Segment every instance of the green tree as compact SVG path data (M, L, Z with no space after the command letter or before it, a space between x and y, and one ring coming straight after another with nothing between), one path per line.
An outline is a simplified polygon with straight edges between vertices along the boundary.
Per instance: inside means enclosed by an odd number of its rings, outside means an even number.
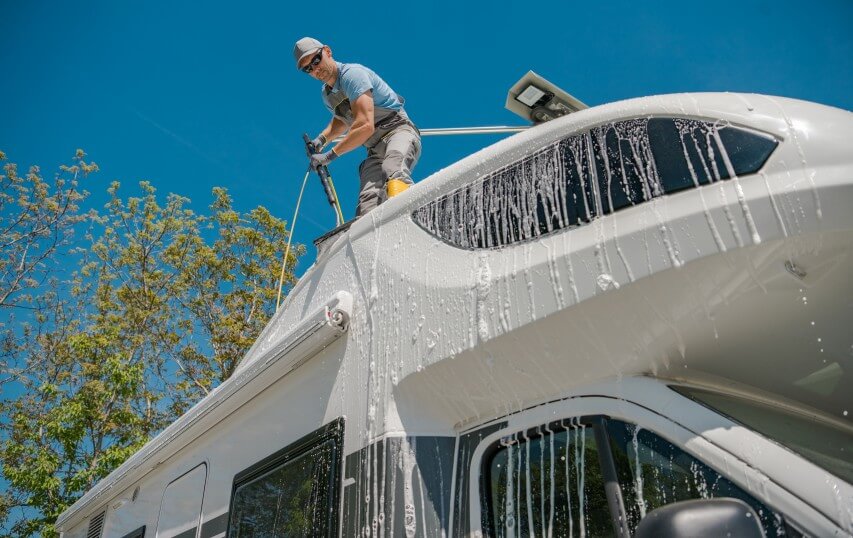
M245 214L235 210L225 189L214 189L208 215L194 213L186 198L170 193L162 205L152 184L141 182L140 195L122 198L118 182L109 187L109 201L88 232L88 248L78 254L78 269L66 283L33 299L42 306L31 330L6 337L27 340L21 382L27 389L22 396L2 403L4 438L2 447L3 473L10 486L0 509L1 527L15 536L56 535L52 524L62 511L138 449L156 433L229 376L274 312L278 274L288 235L285 223L260 206ZM290 267L305 249L291 250Z
M72 166L61 166L52 183L45 180L37 166L32 166L26 175L19 175L17 165L7 162L6 154L0 151L0 160L3 164L3 172L0 176L0 332L6 336L26 330L26 326L15 326L16 319L25 318L45 305L37 299L61 269L59 265L72 245L74 230L93 215L79 210L88 193L78 189L78 179L98 170L97 164L84 162L85 152L77 150ZM16 355L19 351L20 338L5 338L0 349L0 385L15 378Z

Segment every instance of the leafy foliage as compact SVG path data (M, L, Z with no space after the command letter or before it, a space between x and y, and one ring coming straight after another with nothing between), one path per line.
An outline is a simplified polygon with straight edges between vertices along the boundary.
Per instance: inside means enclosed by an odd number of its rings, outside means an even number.
M98 170L97 164L84 162L85 153L78 149L72 166L62 166L52 183L45 180L37 166L30 167L28 173L21 176L16 165L7 161L6 154L0 151L0 160L3 164L3 171L0 175L0 315L0 330L7 336L19 316L27 317L28 313L39 310L37 294L45 287L56 270L60 260L70 249L75 228L92 217L92 213L81 213L79 204L87 198L88 193L78 189L78 179ZM11 379L13 360L19 341L6 337L0 346L0 384Z
M155 434L232 374L244 354L274 312L279 270L287 239L286 224L261 207L240 214L225 189L214 189L208 216L192 211L189 199L170 193L162 204L151 183L141 182L138 196L123 197L118 182L108 188L109 200L102 212L81 213L74 206L84 195L64 194L67 217L51 245L39 244L39 252L54 246L28 274L39 273L41 280L18 279L18 288L7 296L32 306L26 323L12 323L3 328L9 367L4 370L0 384L11 382L19 388L20 396L0 400L3 433L0 448L8 490L0 499L0 528L14 536L55 536L55 518L89 488L123 462ZM87 249L69 251L76 270L67 278L48 279L59 246L72 246L71 233L85 224ZM57 195L31 196L18 213L57 215ZM84 163L79 152L77 164L62 171L73 174L94 172L98 167ZM8 180L3 200L20 199L20 180ZM17 243L0 234L4 260L17 254ZM304 248L291 249L291 268ZM61 184L66 193L75 180ZM7 177L14 172L14 165L6 165ZM59 222L56 216L35 221ZM35 186L37 171L30 181Z
M43 179L37 166L32 166L24 177L19 175L15 163L4 163L4 174L0 174L0 276L0 308L11 308L27 302L32 297L25 292L36 290L43 282L50 269L54 254L69 242L75 225L86 219L87 215L80 214L78 203L87 197L87 193L78 190L78 177L81 173L86 175L98 169L95 163L88 164L83 159L86 153L77 149L74 165L61 167L64 174L57 174L52 185ZM6 161L6 155L0 151L0 161Z

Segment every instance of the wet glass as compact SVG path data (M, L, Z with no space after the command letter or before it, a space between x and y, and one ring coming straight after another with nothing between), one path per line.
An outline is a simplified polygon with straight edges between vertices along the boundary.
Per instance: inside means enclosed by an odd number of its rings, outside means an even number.
M679 501L723 497L741 499L756 511L767 536L798 536L778 514L713 469L659 436L635 425L604 417L594 417L580 420L564 420L506 437L486 452L483 482L484 508L483 530L489 537L578 536L614 536L613 519L606 497L600 459L608 455L599 451L594 428L601 428L602 438L608 440L628 522L628 531L633 534L642 518L656 508Z
M488 479L490 500L489 535L494 537L571 536L614 536L598 459L598 452L592 427L576 423L565 422L544 426L537 431L521 433L504 439L489 461Z
M730 178L734 175L743 176L757 172L764 164L779 143L772 137L726 124L681 118L653 118L648 121L648 136L659 176L666 192L670 193Z
M740 499L750 505L759 516L767 536L786 536L785 525L781 516L767 507L711 468L654 433L634 425L615 420L605 420L614 460L621 488L630 530L632 534L642 518L653 509L678 501L724 497Z
M235 492L232 508L229 538L321 537L327 535L330 496L329 491L332 486L328 476L336 476L332 469L335 459L335 441L329 440L314 447L309 451L287 461L253 480L239 486Z
M426 230L453 245L464 248L498 248L590 222L595 218L669 194L737 176L755 173L762 167L778 144L771 136L717 122L681 118L640 118L610 123L564 138L524 158L425 205L413 213L414 220Z

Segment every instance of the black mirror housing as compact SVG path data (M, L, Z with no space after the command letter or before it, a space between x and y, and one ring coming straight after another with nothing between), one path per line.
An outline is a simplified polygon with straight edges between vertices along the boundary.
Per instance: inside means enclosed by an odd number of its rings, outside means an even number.
M635 538L692 537L713 537L764 538L765 534L755 511L743 501L735 498L713 498L692 500L677 502L660 507L648 513L641 521L634 535Z

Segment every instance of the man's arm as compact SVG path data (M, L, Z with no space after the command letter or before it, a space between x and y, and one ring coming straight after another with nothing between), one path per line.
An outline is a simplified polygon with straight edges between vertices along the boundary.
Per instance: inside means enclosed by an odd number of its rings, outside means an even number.
M346 131L347 127L345 122L334 116L333 116L330 122L324 130L320 133L328 143Z
M358 97L351 105L354 119L353 123L344 139L333 148L336 155L341 155L354 149L366 142L374 132L374 105L372 91L367 91ZM334 121L329 125L329 128L333 127Z

